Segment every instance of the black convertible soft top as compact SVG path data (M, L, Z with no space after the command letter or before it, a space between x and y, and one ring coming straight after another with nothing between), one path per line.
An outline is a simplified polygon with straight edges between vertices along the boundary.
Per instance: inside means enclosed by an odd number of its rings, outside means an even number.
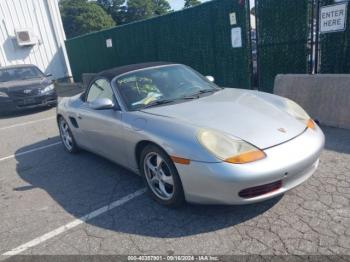
M114 68L103 71L99 73L98 74L98 75L108 79L111 81L114 77L133 71L141 69L153 67L158 66L175 64L177 63L163 62L149 62L147 63L143 63L135 64L124 66Z

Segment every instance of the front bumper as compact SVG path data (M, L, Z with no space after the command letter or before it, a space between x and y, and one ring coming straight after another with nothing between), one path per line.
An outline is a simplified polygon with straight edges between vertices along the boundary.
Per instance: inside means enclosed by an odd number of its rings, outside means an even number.
M306 181L317 169L321 152L324 146L325 139L323 133L317 125L315 130L309 129L297 137L280 145L264 150L267 156L265 159L251 163L238 165L224 162L214 163L207 163L191 161L190 165L186 165L176 164L183 186L186 200L189 202L207 204L249 204L269 199L282 194ZM278 189L273 191L256 197L248 198L243 198L239 196L239 192L245 189L272 183L278 181L282 181L282 186Z
M50 93L37 96L20 97L12 97L0 98L0 113L5 112L10 112L17 111L23 109L30 109L40 107L49 106L53 106L57 104L57 94L54 92Z

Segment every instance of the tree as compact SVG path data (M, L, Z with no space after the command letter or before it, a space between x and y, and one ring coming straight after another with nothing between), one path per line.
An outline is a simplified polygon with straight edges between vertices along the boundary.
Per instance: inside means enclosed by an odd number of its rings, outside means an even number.
M115 26L115 23L111 16L107 14L105 10L101 6L96 3L85 0L60 0L60 8L63 24L67 37L68 38L74 37L79 35L101 30Z
M153 12L152 11L153 5L152 0L128 0L127 3L127 11L126 18L127 22L131 22L152 17Z
M202 3L198 0L185 0L184 8L187 8L195 6L200 4Z
M171 11L170 5L167 0L128 0L127 3L126 22L133 22L138 20L147 19L156 16L165 14Z
M166 0L153 0L153 15L163 15L169 13L171 11L171 7L168 1Z
M113 19L117 25L119 25L125 23L126 17L127 8L126 4L126 0L97 0L97 3L104 8L104 9Z

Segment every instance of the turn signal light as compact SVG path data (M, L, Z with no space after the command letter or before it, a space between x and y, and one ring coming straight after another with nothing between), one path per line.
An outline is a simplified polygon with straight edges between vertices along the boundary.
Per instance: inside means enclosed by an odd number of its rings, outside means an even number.
M233 157L226 159L225 162L236 164L241 164L253 162L265 158L266 156L264 152L259 150L255 150L253 151L249 151Z
M307 123L307 127L313 129L315 129L315 122L311 119L309 119Z
M176 163L185 165L189 165L190 164L190 160L188 159L178 157L174 156L171 156L171 158L175 164Z

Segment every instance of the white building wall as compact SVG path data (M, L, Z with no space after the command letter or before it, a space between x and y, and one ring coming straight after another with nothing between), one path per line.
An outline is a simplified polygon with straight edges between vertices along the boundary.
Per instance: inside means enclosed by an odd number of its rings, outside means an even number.
M56 78L62 78L71 76L71 73L67 57L64 43L65 37L57 0L0 0L0 66L4 66L22 64L33 64L39 67L43 72L52 74ZM28 47L18 47L15 35L15 31L21 29L30 29L34 35L36 40L36 45Z

